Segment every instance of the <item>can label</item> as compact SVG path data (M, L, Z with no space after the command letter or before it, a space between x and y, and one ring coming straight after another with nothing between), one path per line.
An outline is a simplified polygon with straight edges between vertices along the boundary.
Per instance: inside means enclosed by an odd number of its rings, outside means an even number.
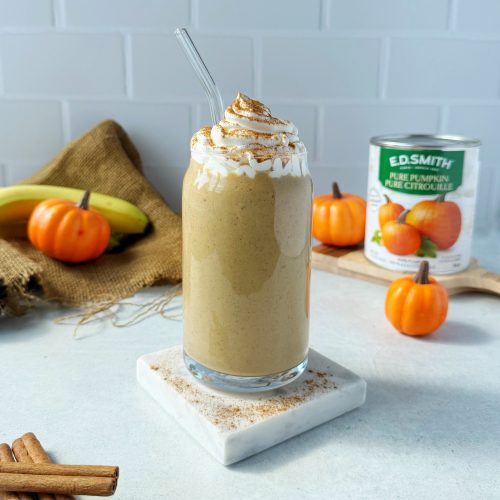
M455 150L393 148L370 145L370 150L365 248L367 258L387 269L410 272L417 270L421 260L425 258L429 260L431 271L436 274L454 273L465 269L469 264L470 260L477 182L478 160L478 148Z
M447 193L457 190L462 183L464 151L442 151L424 150L416 152L409 151L405 152L397 149L387 148L381 148L380 157L379 179L383 187L389 190L407 194L426 195Z

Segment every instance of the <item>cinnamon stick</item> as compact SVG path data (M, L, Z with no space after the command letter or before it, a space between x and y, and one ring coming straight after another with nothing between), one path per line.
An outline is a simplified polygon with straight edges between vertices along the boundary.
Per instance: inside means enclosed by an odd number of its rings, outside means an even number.
M19 493L12 491L8 491L6 492L0 492L0 499L5 500L33 500L33 495L26 493ZM13 463L15 462L10 446L3 442L0 446L0 465L7 463Z
M12 450L18 462L27 463L52 463L50 458L42 446L37 438L33 433L29 432L14 441L12 445ZM42 493L38 495L38 500L75 500L72 495L55 495Z
M33 433L27 433L14 441L12 449L19 464L1 464L3 469L0 473L0 491L4 486L7 490L14 484L17 491L36 491L40 500L73 500L75 495L109 496L114 494L117 485L118 467L102 466L77 466L53 464L48 455L36 437Z
M11 463L0 463L0 473L24 474L47 475L70 476L95 477L99 477L118 478L119 469L115 466L87 465L73 465L46 463L25 463L13 462Z
M79 495L102 496L110 496L114 494L117 484L117 479L112 477L78 476L47 475L32 474L24 473L20 474L12 473L0 473L0 490L4 490L24 492L34 491L38 493L66 494Z
M47 463L51 463L51 460L35 435L30 431L14 441L12 447L15 456L18 462Z

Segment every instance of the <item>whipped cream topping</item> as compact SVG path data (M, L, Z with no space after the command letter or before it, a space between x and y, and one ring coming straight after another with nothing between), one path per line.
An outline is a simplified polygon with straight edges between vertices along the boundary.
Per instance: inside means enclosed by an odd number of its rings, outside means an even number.
M225 111L224 119L214 126L201 128L191 139L191 150L193 158L213 173L226 176L230 173L254 177L258 171L268 172L270 176L277 177L284 175L308 175L306 155L296 155L307 151L299 138L297 129L292 122L274 117L264 104L239 93L234 101ZM208 171L204 177L208 177Z

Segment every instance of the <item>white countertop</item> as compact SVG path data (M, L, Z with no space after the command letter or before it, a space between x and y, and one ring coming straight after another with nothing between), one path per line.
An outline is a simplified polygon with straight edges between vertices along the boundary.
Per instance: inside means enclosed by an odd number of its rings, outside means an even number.
M113 328L107 319L82 327L76 339L71 325L56 325L51 321L64 311L34 311L23 318L0 320L0 442L9 442L27 431L33 431L59 462L120 465L121 474L115 499L172 499L263 500L324 499L498 499L500 484L500 297L472 294L451 297L448 321L435 335L419 340L396 333L384 317L385 287L315 271L312 278L311 346L365 378L369 387L365 406L242 462L228 467L221 466L187 435L139 388L135 378L135 361L140 355L182 342L182 322L155 317L128 328ZM498 245L493 253L481 252L490 268L498 263ZM166 288L155 288L139 294L138 301L153 297ZM476 254L487 247L476 247Z

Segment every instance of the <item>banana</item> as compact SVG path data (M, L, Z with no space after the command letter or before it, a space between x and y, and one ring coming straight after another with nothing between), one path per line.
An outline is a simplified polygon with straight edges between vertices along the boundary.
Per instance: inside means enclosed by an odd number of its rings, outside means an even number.
M17 185L0 189L0 226L28 221L33 210L41 201L52 198L58 198L78 202L83 195L84 190L50 185ZM121 199L100 193L92 192L90 199L90 206L100 212L108 221L113 232L124 233L140 233L144 232L149 222L147 217L141 210L131 203Z

